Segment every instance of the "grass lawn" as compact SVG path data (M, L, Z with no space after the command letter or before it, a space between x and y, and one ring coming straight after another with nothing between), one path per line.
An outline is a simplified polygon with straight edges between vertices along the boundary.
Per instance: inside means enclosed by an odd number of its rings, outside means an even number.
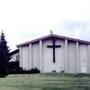
M16 75L18 74L8 75L8 76L4 78L0 78L0 90L90 90L90 76L78 76L80 77L76 76L68 75L57 74L53 73L54 74L20 74Z

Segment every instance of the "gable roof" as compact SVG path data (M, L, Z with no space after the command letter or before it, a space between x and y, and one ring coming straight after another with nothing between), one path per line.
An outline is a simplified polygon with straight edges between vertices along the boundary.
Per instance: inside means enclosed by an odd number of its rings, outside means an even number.
M47 39L51 37L54 37L62 39L66 39L72 41L78 42L90 45L90 41L88 41L77 39L64 36L53 34L52 34L39 38L35 39L24 43L17 45L17 47L25 46L30 44L31 43L38 42L36 41Z

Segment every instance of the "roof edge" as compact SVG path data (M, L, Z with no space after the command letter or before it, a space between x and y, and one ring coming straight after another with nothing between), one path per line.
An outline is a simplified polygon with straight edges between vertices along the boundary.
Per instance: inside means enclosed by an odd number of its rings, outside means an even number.
M81 43L90 44L90 41L89 41L78 39L65 36L63 36L55 34L49 34L51 35L44 36L30 41L23 43L19 44L18 46L17 44L17 47L26 46L24 45L29 45L30 43L37 42L37 41L45 39L53 36L56 37L63 39L67 39L73 41L80 42Z

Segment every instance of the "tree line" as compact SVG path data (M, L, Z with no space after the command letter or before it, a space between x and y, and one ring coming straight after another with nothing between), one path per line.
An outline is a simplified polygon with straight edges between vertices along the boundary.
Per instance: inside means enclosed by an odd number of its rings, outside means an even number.
M5 40L5 36L3 32L1 32L0 39L0 76L6 76L9 72L9 61L11 58L10 54L10 50L8 46L7 45L7 41Z

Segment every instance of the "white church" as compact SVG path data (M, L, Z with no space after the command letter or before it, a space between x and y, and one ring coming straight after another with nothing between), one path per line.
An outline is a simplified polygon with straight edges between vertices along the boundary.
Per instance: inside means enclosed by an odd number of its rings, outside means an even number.
M50 33L52 34L39 38L35 39L31 41L27 42L17 45L17 46L19 50L20 60L19 59L20 65L20 67L24 70L31 70L32 68L36 68L40 70L41 73L55 72L59 72L59 73L63 71L66 73L90 73L90 42L88 41L81 40L72 38L59 35L54 34Z

